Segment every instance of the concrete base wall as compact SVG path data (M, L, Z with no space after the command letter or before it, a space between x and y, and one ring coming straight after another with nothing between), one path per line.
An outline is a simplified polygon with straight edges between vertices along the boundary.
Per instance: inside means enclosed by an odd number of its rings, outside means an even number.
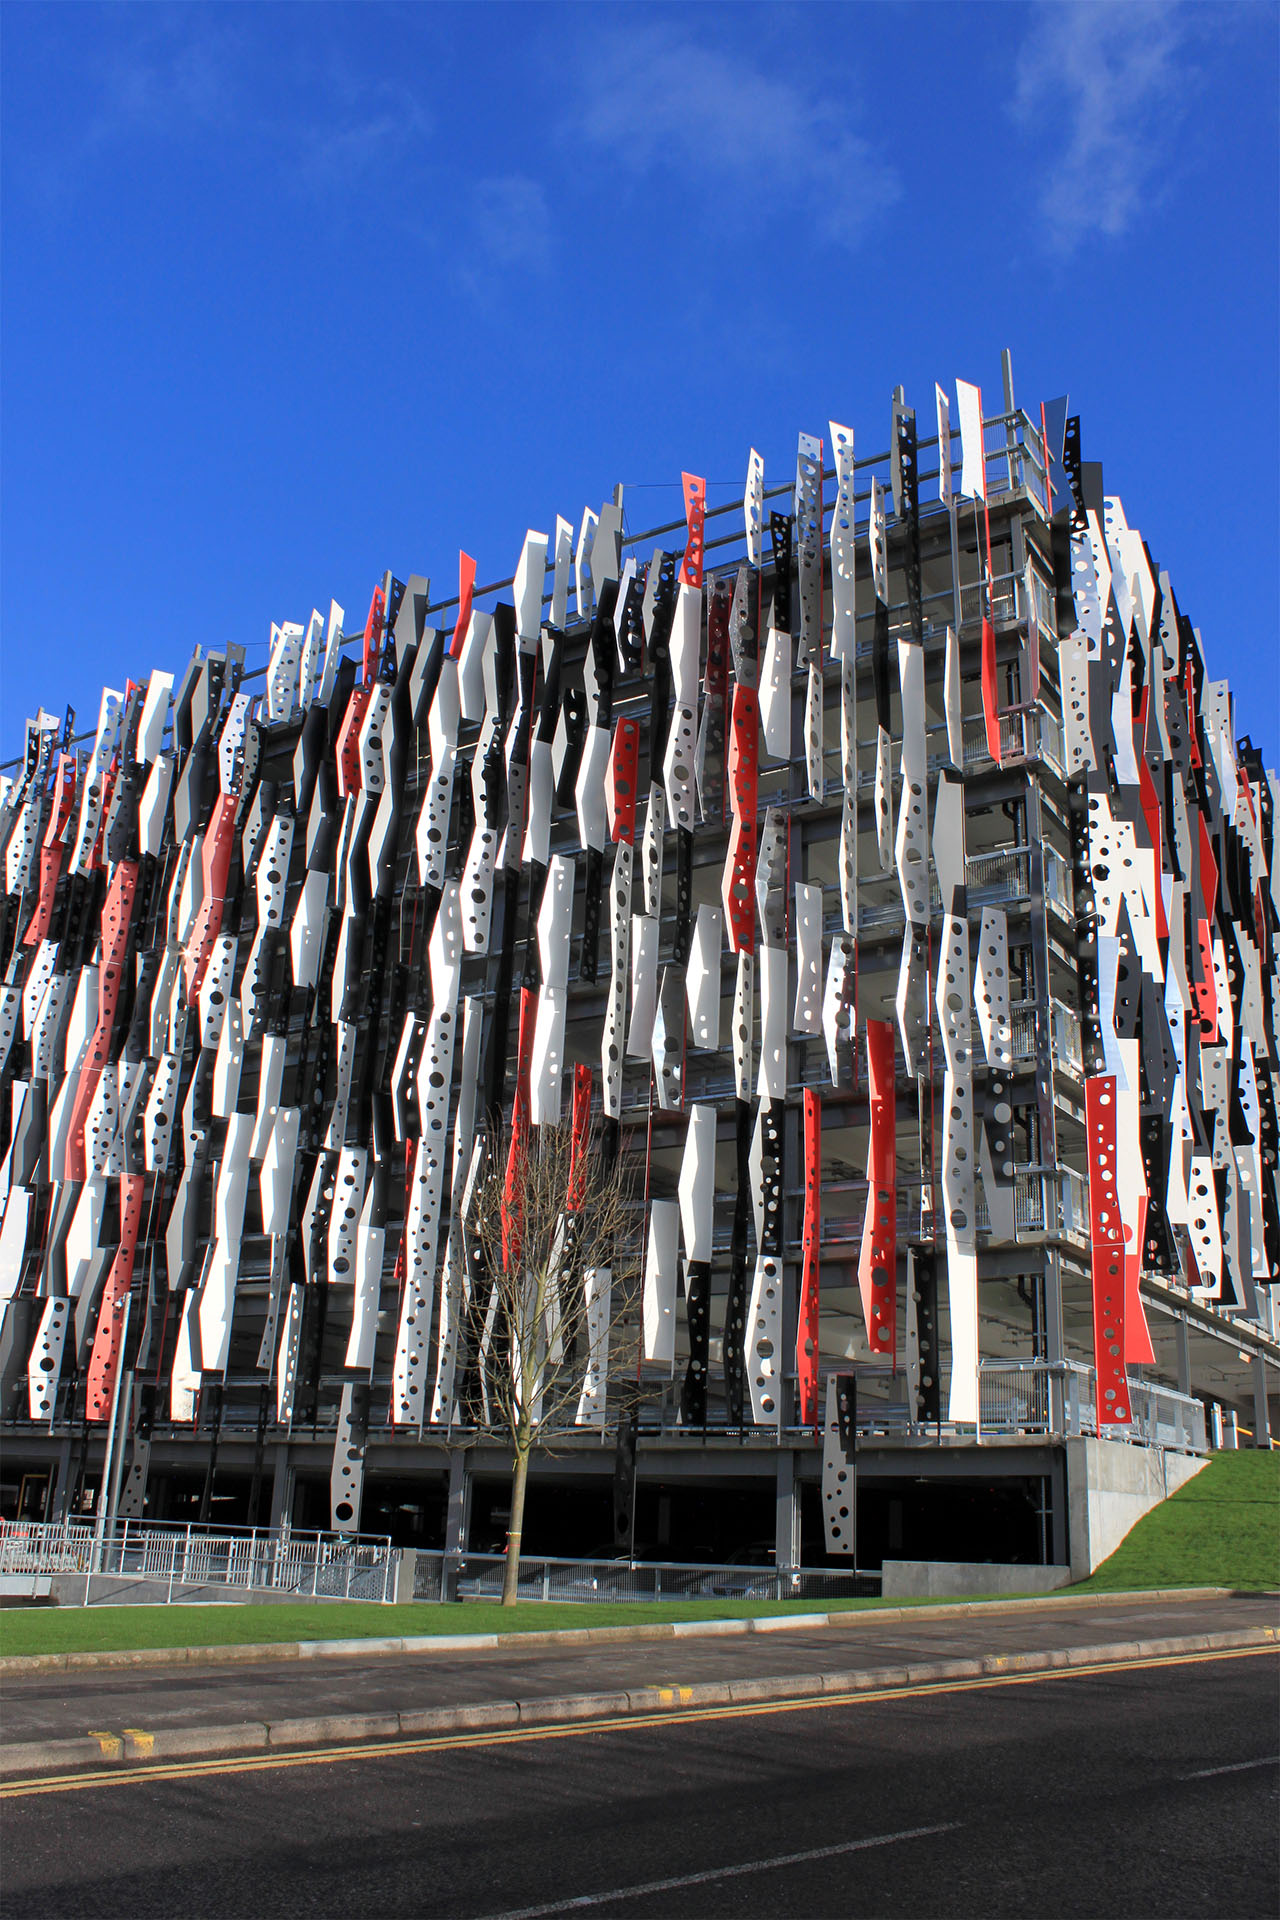
M947 1597L1042 1594L1068 1585L1072 1578L1071 1568L1064 1566L885 1560L882 1571L882 1593L884 1598Z
M1085 1579L1112 1554L1141 1518L1201 1471L1208 1462L1202 1457L1088 1437L1067 1440L1068 1535L1071 1579Z

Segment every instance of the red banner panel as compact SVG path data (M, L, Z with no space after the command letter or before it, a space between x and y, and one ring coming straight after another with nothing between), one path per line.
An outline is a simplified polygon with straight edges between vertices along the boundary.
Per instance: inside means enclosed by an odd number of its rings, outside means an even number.
M1124 1362L1125 1338L1125 1246L1117 1183L1116 1085L1114 1076L1094 1076L1086 1080L1086 1121L1089 1167L1095 1365L1097 1377L1097 1425L1127 1424L1130 1419L1128 1386Z
M869 1188L858 1270L860 1292L872 1354L894 1356L896 1348L896 1126L894 1025L886 1020L866 1020L871 1129L868 1168Z

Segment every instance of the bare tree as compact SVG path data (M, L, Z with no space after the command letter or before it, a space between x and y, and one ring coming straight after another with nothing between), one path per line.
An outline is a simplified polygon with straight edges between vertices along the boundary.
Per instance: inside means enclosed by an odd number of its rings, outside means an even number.
M495 1151L474 1196L468 1219L476 1265L491 1285L491 1339L485 1383L490 1418L504 1430L512 1447L513 1475L502 1603L510 1606L517 1598L526 1487L531 1450L565 1427L603 1425L611 1385L634 1376L637 1352L640 1219L632 1202L630 1166L601 1137L568 1123L516 1128L507 1141L505 1155Z

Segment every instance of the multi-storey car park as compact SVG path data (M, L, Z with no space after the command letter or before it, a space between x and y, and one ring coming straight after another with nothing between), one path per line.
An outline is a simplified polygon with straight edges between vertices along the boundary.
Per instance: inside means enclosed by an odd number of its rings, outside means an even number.
M1276 778L1247 739L1164 570L1082 449L1065 401L1018 409L1005 356L1003 410L985 419L976 387L929 397L927 421L894 395L888 450L855 457L852 428L800 436L795 476L769 487L753 450L744 500L715 510L689 474L679 522L632 535L622 495L524 541L514 579L480 588L465 554L455 597L386 575L360 638L340 612L274 628L266 674L245 673L236 646L104 694L95 736L40 714L3 789L1 1404L8 1517L94 1513L365 1529L423 1546L501 1545L511 1459L484 1385L511 1362L467 1213L478 1156L520 1153L529 1127L572 1121L635 1171L644 1291L626 1378L607 1273L561 1275L588 1308L559 1366L579 1387L534 1458L525 1546L549 1552L613 1551L615 1466L637 1447L636 1552L677 1560L773 1541L780 1566L915 1559L1089 1565L1090 1506L1175 1485L1178 1461L1235 1432L1266 1445L1275 1413L1280 1216L1277 1149ZM848 1497L851 1426L857 1442L858 1538Z

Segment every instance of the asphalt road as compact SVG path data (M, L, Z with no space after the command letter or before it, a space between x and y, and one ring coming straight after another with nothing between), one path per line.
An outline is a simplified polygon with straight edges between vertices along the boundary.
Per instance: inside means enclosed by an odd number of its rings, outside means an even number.
M1276 1623L1277 1607L1273 1594L1197 1600L1119 1600L1100 1605L1060 1604L1008 1610L993 1606L970 1614L879 1620L874 1613L853 1614L846 1625L749 1635L423 1654L241 1664L5 1674L3 1685L3 1738L12 1742L81 1736L89 1729L159 1729L515 1700L766 1675L805 1675L922 1664L958 1658L1158 1639Z
M1274 1652L1078 1677L1009 1681L842 1706L711 1714L605 1731L507 1735L429 1752L280 1762L248 1772L222 1767L40 1794L17 1788L5 1808L5 1906L20 1920L363 1920L482 1920L579 1912L605 1916L838 1916L988 1917L1209 1916L1223 1920L1272 1920L1280 1903L1280 1677Z

